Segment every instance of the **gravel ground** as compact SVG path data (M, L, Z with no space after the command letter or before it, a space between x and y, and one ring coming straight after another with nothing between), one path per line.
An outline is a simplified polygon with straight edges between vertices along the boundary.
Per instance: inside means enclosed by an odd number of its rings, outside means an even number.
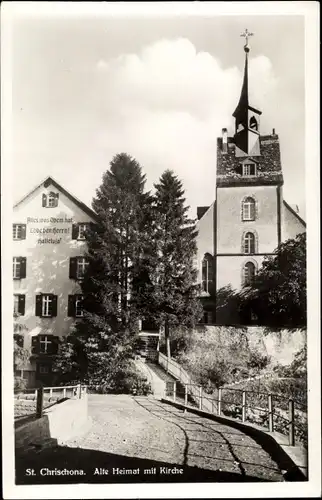
M183 413L183 411L149 397L140 397L105 395L89 395L89 414L92 420L92 426L83 436L67 441L56 447L37 451L27 450L23 457L17 457L17 484L79 482L120 482L213 481L233 482L238 481L283 481L283 476L277 465L267 453L250 437L235 429L189 412ZM85 471L86 478L56 478L47 475L40 478L37 472L38 467L80 468ZM138 468L139 472L135 480L131 474L114 473L113 468ZM36 467L36 477L27 479L24 472L26 467ZM174 466L184 472L163 473L162 467L173 469ZM95 468L102 467L109 472L94 474ZM151 474L144 471L151 468Z

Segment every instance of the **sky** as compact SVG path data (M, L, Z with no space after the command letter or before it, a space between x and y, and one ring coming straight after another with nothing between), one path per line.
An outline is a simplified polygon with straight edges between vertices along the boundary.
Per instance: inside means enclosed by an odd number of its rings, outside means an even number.
M78 16L16 16L12 26L12 122L14 191L13 198L16 202L50 174L66 189L89 206L113 156L125 151L138 161L147 177L146 189L151 189L165 169L172 169L182 181L192 216L196 216L196 206L210 205L215 198L216 158L216 140L224 126L232 136L234 123L232 116L240 95L244 65L244 39L239 35L247 28L252 32L249 71L250 104L262 111L261 134L270 134L273 128L279 136L284 177L284 197L292 206L297 205L305 218L305 183L304 20L302 16L185 16L155 17Z

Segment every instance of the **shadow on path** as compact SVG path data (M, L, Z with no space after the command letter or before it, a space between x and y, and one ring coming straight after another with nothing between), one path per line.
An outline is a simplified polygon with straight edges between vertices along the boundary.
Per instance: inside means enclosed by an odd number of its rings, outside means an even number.
M184 413L180 410L148 398L135 398L135 401L153 415L175 425L184 433L185 439L185 445L183 465L188 464L188 456L203 459L207 458L213 461L228 462L233 463L238 467L241 477L240 481L247 481L249 476L244 466L250 466L257 469L262 473L265 469L269 477L272 473L276 480L283 480L281 471L275 461L274 467L268 466L267 464L257 463L250 459L246 460L239 457L235 446L249 451L250 458L254 458L255 448L259 449L260 445L256 446L254 442L250 447L248 442L243 444L233 442L228 438L233 435L240 436L241 432L233 433L227 425L227 428L230 432L222 432L222 425L208 420L190 413ZM214 454L211 457L204 454L193 453L189 449L191 443L203 442L194 438L193 432L206 432L210 439L202 441L215 446L213 450ZM230 454L230 459L223 456L215 456L218 451L223 442ZM216 436L220 437L222 441L217 441L212 438ZM193 426L189 428L189 424L193 424Z

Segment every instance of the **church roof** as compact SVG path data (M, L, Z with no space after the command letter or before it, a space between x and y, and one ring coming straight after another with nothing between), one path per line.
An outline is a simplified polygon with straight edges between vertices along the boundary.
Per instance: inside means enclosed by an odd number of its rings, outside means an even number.
M244 158L235 157L235 145L234 140L231 136L228 139L227 153L223 153L222 146L222 138L217 138L217 187L240 185L251 185L259 182L264 185L268 184L283 185L283 180L281 164L279 139L276 134L269 135L260 136L260 147L261 155L253 158L250 155L249 160L256 162L257 168L257 173L256 177L250 177L246 178L242 176L242 171L241 164Z
M306 223L298 213L284 200L283 199L283 203L287 210L289 210L299 221L305 227L306 227Z
M21 199L16 203L13 208L17 207L36 191L38 189L43 185L45 187L52 185L62 193L85 213L94 219L97 219L97 214L85 204L70 193L64 188L55 180L51 176L47 176L40 184L38 184L35 188L30 191Z

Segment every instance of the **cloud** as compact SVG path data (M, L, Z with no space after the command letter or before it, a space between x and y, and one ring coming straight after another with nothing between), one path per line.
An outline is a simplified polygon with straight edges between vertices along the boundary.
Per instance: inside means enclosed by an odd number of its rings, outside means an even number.
M23 196L30 185L30 189L46 175L50 173L69 190L86 203L90 203L113 156L121 152L127 152L138 160L147 176L147 188L151 189L165 169L172 168L183 182L188 202L195 216L197 205L210 204L215 198L216 140L224 126L233 131L232 114L238 102L243 78L243 55L240 51L240 67L225 67L216 54L221 54L221 46L215 54L198 51L188 38L163 39L143 47L140 52L108 57L102 52L96 61L93 53L89 59L72 57L73 69L67 72L51 58L45 66L40 58L37 67L38 73L24 76L40 83L36 85L21 85L20 95L26 97L21 106L30 110L22 114L18 106L15 123L15 142L20 145L15 150L15 164L20 171L16 184L17 197ZM270 60L265 56L250 57L250 92L253 97L252 104L263 111L262 125L278 126L275 120L271 125L273 93L277 83ZM77 171L77 184L70 174L70 169ZM28 179L23 175L28 171ZM20 83L24 78L16 79Z
M170 40L164 39L143 48L140 54L125 54L108 61L99 61L97 65L99 90L97 94L105 119L103 127L97 138L97 146L111 153L127 151L138 159L148 173L148 178L155 182L164 169L171 168L183 179L189 201L193 205L211 202L214 196L216 149L216 138L221 132L221 127L232 127L233 123L231 115L237 105L242 83L243 73L236 67L224 68L219 59L206 52L197 52L195 46L187 39L182 38ZM250 60L250 94L253 99L252 104L263 110L267 97L274 89L277 83L270 60L262 55Z

